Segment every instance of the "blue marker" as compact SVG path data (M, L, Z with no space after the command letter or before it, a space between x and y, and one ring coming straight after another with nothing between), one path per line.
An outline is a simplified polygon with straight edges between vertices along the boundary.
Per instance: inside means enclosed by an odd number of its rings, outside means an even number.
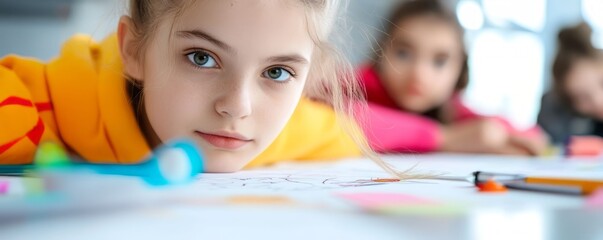
M45 143L41 145L36 155L36 159L34 164L22 165L12 165L0 166L0 175L22 175L29 172L33 173L46 171L50 172L77 171L89 171L100 174L131 176L140 177L146 182L152 185L163 185L185 183L191 180L199 173L203 172L203 164L204 160L199 150L192 142L185 140L178 140L166 144L156 149L149 159L139 164L102 164L72 161L62 149L57 144L51 143Z

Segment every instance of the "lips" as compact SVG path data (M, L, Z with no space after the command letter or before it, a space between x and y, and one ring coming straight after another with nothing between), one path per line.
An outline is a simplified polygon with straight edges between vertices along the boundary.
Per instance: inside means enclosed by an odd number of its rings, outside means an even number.
M241 135L236 133L224 132L217 132L209 133L197 131L195 133L206 141L212 145L217 148L228 150L235 150L240 148L248 144L253 141L253 140Z
M405 92L410 96L419 96L423 95L423 91L418 87L413 85L407 87Z

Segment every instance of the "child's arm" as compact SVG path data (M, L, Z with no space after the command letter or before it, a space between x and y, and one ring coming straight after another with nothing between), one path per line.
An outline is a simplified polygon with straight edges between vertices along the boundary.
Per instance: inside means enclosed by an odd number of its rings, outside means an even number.
M364 114L359 110L361 125L370 144L377 152L414 152L418 153L429 152L437 150L441 140L439 128L439 124L434 121L424 117L404 112L369 102L368 107Z
M372 103L368 103L368 112L361 117L365 119L361 124L372 147L378 152L414 152L418 153L435 151L479 153L518 154L538 154L544 147L545 141L540 138L541 132L536 128L521 132L514 130L508 122L498 118L489 118L477 115L470 111L466 111L463 120L446 125L442 125L428 118L403 112L399 110L385 107Z
M474 135L472 139L481 139L481 141L473 145L476 147L480 147L482 152L490 153L511 154L519 154L538 155L542 153L548 144L548 141L545 134L537 125L527 129L521 130L512 126L512 124L502 117L489 117L477 114L464 105L457 96L452 100L452 107L454 111L453 123L446 128L448 135L458 135L451 138L459 138L459 134L467 136Z
M505 119L501 117L489 117L478 114L473 111L463 104L459 97L455 97L452 102L454 111L455 112L453 122L461 122L471 120L481 119L486 118L491 119L500 123L506 130L510 134L522 136L532 138L539 138L544 136L544 134L538 126L534 126L530 128L522 130L517 129L513 127L511 123Z
M65 43L58 57L46 64L32 59L10 56L0 59L0 164L28 163L32 161L38 143L45 141L53 141L59 144L64 144L72 152L91 162L130 163L138 161L151 151L138 127L125 90L125 81L118 51L116 35L112 35L100 44L94 42L90 36L76 35Z
M45 75L45 67L42 63L29 59L18 58L13 56L10 56L0 60L0 164L19 164L30 163L33 159L38 144L44 140L56 140L58 139L55 133L56 127L48 94Z

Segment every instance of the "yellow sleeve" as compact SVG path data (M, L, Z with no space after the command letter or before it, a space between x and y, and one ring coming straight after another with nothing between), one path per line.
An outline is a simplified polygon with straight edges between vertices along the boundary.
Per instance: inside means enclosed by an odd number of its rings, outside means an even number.
M45 65L38 61L14 56L9 56L0 60L0 164L18 164L31 163L37 147L40 142L50 140L59 142L56 132L56 124L54 120L52 105L49 99L45 70Z
M131 163L139 161L151 151L137 123L126 93L121 61L119 57L116 36L112 35L100 44L93 41L89 36L75 35L65 43L59 56L46 64L30 59L13 56L9 56L0 60L0 164L19 164L32 162L38 143L45 141L53 141L63 145L71 152L90 162L117 163Z
M59 57L48 63L46 68L49 92L51 92L57 124L62 140L71 151L87 161L97 163L132 163L140 161L151 151L137 123L125 89L126 81L123 75L123 67L119 56L117 37L113 34L100 43L95 42L90 36L82 35L76 35L69 39L63 46Z
M352 139L339 123L335 113L332 108L324 104L303 98L300 102L293 115L277 139L262 153L246 167L252 167L271 164L285 160L328 160L349 157L361 156L361 152L358 147Z

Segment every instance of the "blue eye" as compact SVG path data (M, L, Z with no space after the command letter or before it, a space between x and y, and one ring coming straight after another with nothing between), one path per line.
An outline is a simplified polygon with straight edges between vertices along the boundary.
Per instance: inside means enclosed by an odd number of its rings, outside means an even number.
M199 51L195 51L197 52L193 52L186 55L191 63L195 65L196 66L203 68L216 68L217 64L215 60L212 56L205 52Z
M396 51L396 57L399 59L403 60L409 58L410 53L409 55L408 51L404 50L400 50Z
M447 60L445 59L435 59L433 65L439 68L440 68L446 65Z
M264 77L271 79L278 82L285 82L289 80L292 76L292 74L288 71L281 67L274 67L265 71L263 74Z

